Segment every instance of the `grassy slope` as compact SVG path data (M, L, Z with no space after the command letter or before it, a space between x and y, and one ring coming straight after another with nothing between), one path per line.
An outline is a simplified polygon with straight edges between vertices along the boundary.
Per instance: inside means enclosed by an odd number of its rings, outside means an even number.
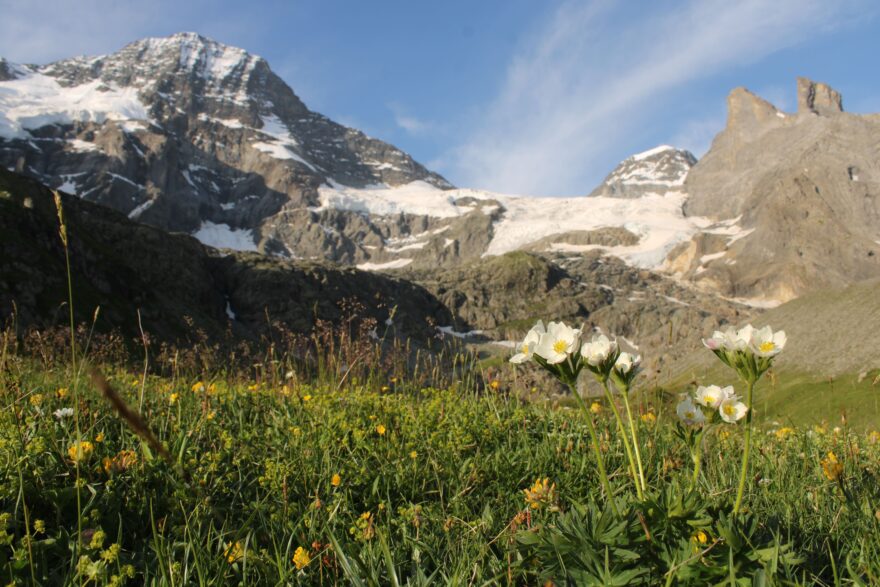
M802 424L827 422L834 426L845 413L849 423L861 427L875 427L880 426L880 340L880 281L874 280L843 288L827 290L804 296L766 312L752 322L757 326L770 325L776 330L785 330L788 340L785 350L777 359L773 375L766 376L759 384L755 408L757 417ZM677 391L691 382L737 384L735 376L708 351L701 348L682 351L682 358L667 367L659 380L664 390Z

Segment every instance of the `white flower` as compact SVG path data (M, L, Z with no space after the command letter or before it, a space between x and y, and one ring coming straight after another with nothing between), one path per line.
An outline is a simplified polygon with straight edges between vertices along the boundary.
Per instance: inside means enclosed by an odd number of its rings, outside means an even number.
M622 374L626 374L639 366L641 359L640 355L633 355L627 352L621 352L615 364L615 369Z
M701 409L694 403L690 396L685 396L685 398L677 405L676 412L679 418L687 425L696 425L704 423L706 420L705 416Z
M784 331L773 332L770 326L766 326L753 332L749 345L752 351L759 357L772 357L781 352L785 345L787 340L786 335Z
M591 342L584 343L580 351L582 356L591 365L595 367L601 365L607 361L609 357L615 353L617 349L617 344L616 340L611 340L603 334L593 336Z
M562 362L567 359L569 354L577 350L577 345L580 335L580 330L571 328L560 322L550 322L547 326L547 331L542 335L534 352L549 364L557 364Z
M62 420L67 417L73 416L74 410L68 407L69 408L63 408L56 410L53 414L58 420Z
M719 407L719 413L724 421L730 423L734 423L743 418L748 411L748 407L744 403L740 402L736 396L732 396L722 401Z
M704 406L714 409L718 409L723 401L734 396L734 390L732 386L721 388L715 384L708 386L701 386L697 388L695 395L695 401Z
M731 337L732 349L740 351L748 349L751 344L753 335L755 331L754 327L750 323L744 327L736 331ZM732 329L728 332L732 333Z
M546 332L542 321L540 319L528 333L519 347L519 352L512 357L509 362L519 364L532 359L533 355L542 335Z
M715 330L711 338L705 339L701 339L705 347L713 351L722 350L729 348L729 340L727 336L724 332Z

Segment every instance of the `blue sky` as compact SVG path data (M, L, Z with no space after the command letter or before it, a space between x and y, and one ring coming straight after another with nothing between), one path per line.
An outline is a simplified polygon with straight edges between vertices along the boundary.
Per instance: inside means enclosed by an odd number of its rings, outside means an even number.
M880 7L872 0L838 0L562 1L504 0L424 2L413 1L269 0L264 1L0 0L0 55L19 62L43 63L72 55L109 53L140 37L194 31L265 57L310 108L396 145L458 185L532 195L575 195L587 193L623 158L662 143L671 144L702 154L725 122L725 97L735 86L745 86L784 109L795 109L795 77L801 75L827 82L843 93L845 109L854 112L880 112L880 78L876 70L880 47Z

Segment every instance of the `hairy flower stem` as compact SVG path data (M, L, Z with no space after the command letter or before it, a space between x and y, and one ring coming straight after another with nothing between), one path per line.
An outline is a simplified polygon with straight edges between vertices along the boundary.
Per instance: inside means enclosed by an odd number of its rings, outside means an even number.
M585 402L579 393L575 384L569 382L568 387L577 400L585 415L599 471L601 482L607 498L612 510L616 516L620 515L616 505L604 464L604 461L601 452L598 439L592 418L593 416Z
M627 388L622 394L629 424L638 472L638 483L640 483L643 493L646 489L646 483L641 458L637 432L628 399L629 390Z
M744 437L744 443L742 464L736 499L733 510L734 515L739 513L744 491L748 470L750 452L751 438L752 404L752 398L755 381L750 378L747 382L746 403L748 410L746 414L746 419Z
M695 439L694 447L692 447L691 457L694 465L694 468L690 488L692 490L696 488L701 470L702 460L702 439L706 429L704 426L703 430L696 434Z
M603 387L604 392L615 417L622 442L623 442L630 469L630 473L633 479L639 501L644 498L643 493L628 436L620 414L607 383L607 379L601 377L600 381Z

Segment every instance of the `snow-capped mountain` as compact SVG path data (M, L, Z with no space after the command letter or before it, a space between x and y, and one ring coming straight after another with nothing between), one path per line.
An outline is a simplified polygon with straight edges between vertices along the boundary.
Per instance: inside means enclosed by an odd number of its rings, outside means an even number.
M0 164L32 176L49 185L120 210L136 220L169 230L189 232L208 244L303 259L323 259L375 269L444 265L518 249L574 252L603 247L641 266L659 266L669 249L695 232L696 224L682 217L680 186L694 158L688 153L664 147L629 158L606 181L608 189L593 198L522 198L473 190L458 190L396 148L311 112L261 58L192 33L140 40L109 56L69 59L40 67L1 63L0 80Z

